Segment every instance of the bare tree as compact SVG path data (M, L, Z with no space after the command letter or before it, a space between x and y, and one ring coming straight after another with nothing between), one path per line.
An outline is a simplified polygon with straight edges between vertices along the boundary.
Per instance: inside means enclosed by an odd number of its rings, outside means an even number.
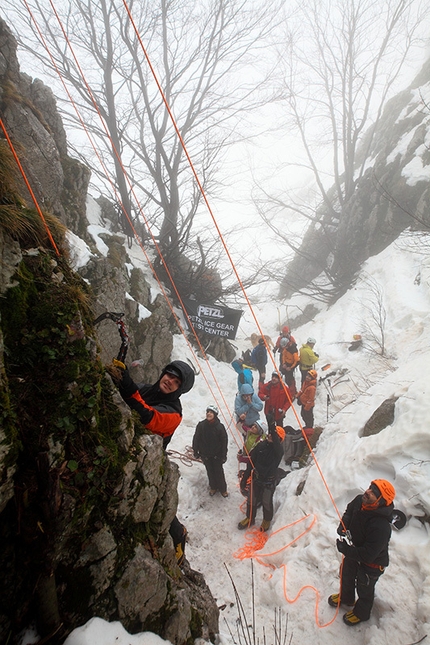
M333 233L344 216L346 207L364 173L375 130L387 100L396 89L396 84L418 38L418 33L429 10L428 5L417 0L382 0L376 4L373 0L300 0L292 17L286 24L283 48L279 56L279 68L282 72L279 88L279 98L285 115L283 132L296 134L299 140L295 161L286 165L285 176L292 167L303 169L313 186L306 196L306 202L292 188L271 196L272 209L277 209L282 226L276 225L274 216L264 220L269 227L285 228L285 222L301 219L302 230L313 227L323 234L325 244L334 250L336 237ZM325 267L327 289L331 290L336 280ZM268 195L261 191L257 198L267 202Z
M361 316L360 325L365 341L364 348L370 351L376 351L379 356L386 357L386 322L387 314L384 302L384 295L382 287L375 279L370 276L366 276L364 282L366 289L364 296L360 302L360 306Z
M77 129L87 128L103 161L112 177L123 209L130 217L133 209L144 212L165 255L180 254L189 244L194 219L202 200L201 194L185 157L183 146L171 119L173 113L180 134L191 156L202 186L208 192L216 190L218 169L227 146L244 136L246 114L269 99L264 86L266 79L266 37L278 16L277 3L267 4L259 0L155 0L151 2L111 0L92 2L73 0L59 4L55 13L50 0L30 0L31 12L11 0L6 0L1 9L16 32L19 43L54 79L58 70L69 88L80 114L79 119L67 98L60 103L65 122ZM90 166L103 185L107 186L105 172L90 146L80 144L74 147ZM199 245L195 245L195 259L202 255L203 236ZM61 87L57 92L59 97L65 97ZM158 87L149 63L156 72ZM159 87L163 90L165 102L160 94Z

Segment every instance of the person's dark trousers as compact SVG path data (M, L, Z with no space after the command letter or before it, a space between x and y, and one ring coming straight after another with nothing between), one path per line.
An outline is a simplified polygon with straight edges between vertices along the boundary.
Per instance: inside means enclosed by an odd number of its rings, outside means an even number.
M264 489L263 485L259 482L254 475L252 475L248 494L247 505L247 517L254 523L258 505L262 502L262 500Z
M349 558L345 557L343 563L342 573L341 602L348 605L354 605L353 611L356 616L361 620L365 621L369 619L374 600L374 591L376 583L383 571L367 566ZM357 589L358 601L354 604L355 600L355 587Z
M297 393L296 383L294 375L294 371L285 371L284 374L284 380L287 386L289 387L290 391L292 397L294 397Z
M356 561L346 557L344 557L343 561L341 583L341 603L348 605L354 605L355 601L355 591L356 579L358 571L359 563Z
M206 469L209 482L209 485L212 490L217 490L221 493L225 493L227 491L227 487L221 459L207 458L204 463Z
M311 428L315 427L314 426L314 421L313 406L310 410L306 411L302 406L301 411L301 416L303 420L304 424L304 427Z
M271 483L267 483L264 485L262 497L263 515L263 520L271 521L273 517L274 512L273 505L273 497L275 489L275 482Z
M275 487L275 482L264 483L253 477L252 482L248 496L247 511L247 516L252 522L255 521L256 511L259 504L261 503L263 507L263 519L266 520L271 521L273 517L273 498Z
M357 579L356 583L358 599L354 607L354 613L359 619L364 621L369 619L373 605L375 592L375 586L379 578L384 571L379 569L367 566L361 563L358 570Z
M300 368L301 376L301 384L302 386L304 382L308 373L308 370L301 370Z

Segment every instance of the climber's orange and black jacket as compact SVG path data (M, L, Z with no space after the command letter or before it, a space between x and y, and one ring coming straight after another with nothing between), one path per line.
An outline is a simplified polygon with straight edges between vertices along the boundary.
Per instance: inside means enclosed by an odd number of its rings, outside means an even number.
M316 387L316 379L310 379L307 377L302 386L302 388L297 395L297 399L299 403L303 406L304 410L308 411L313 408L315 403Z
M191 367L182 361L174 361L165 367L157 382L153 385L136 384L131 378L127 369L123 371L122 379L118 386L121 396L131 409L137 411L142 422L148 430L163 437L163 444L165 448L170 441L172 436L182 419L182 406L180 400L180 396L191 389L194 383L194 373ZM173 367L182 374L181 387L174 392L167 394L162 393L159 388L159 382L168 369Z
M295 368L299 363L299 355L297 345L295 342L290 342L285 348L281 349L281 366L284 366L291 370Z

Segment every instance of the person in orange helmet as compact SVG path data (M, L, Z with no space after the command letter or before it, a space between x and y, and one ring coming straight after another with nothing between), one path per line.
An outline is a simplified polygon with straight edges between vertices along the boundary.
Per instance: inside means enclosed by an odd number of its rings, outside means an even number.
M375 585L389 563L388 546L391 535L391 524L393 517L395 490L389 480L377 479L372 481L365 493L354 498L348 505L337 530L342 539L336 541L337 550L344 555L341 579L341 593L331 594L328 599L329 605L335 607L342 604L353 608L342 616L344 623L351 627L369 620L374 600ZM355 602L355 589L359 598Z

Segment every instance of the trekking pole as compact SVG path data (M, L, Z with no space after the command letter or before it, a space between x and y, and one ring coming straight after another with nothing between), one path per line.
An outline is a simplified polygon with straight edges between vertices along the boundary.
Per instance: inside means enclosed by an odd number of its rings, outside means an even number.
M328 393L327 396L327 423L329 420L329 407L331 403L330 395Z

